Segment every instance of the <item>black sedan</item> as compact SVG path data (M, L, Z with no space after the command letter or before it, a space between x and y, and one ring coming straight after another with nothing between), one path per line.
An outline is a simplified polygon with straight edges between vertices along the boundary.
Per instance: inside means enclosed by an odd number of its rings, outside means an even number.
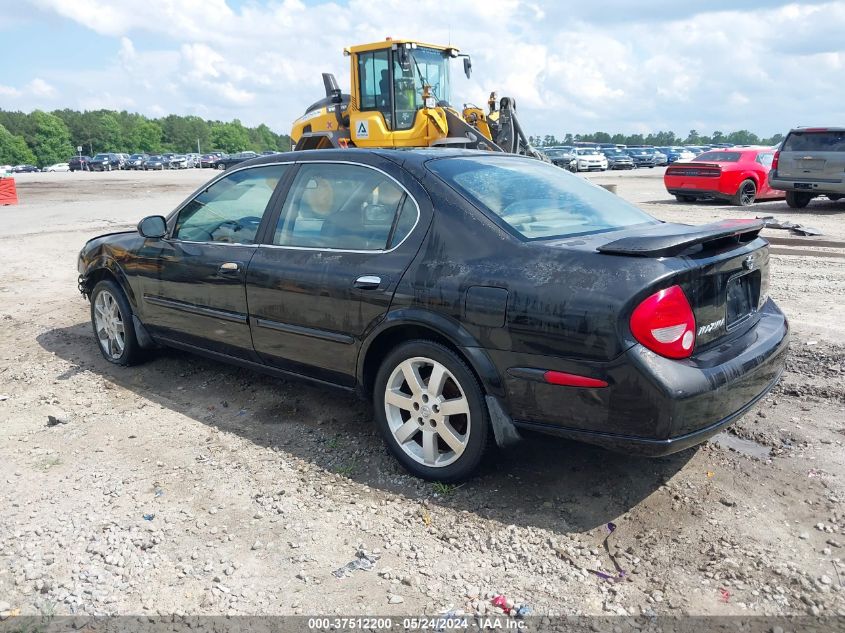
M519 438L520 429L545 432L640 454L661 455L697 444L737 419L774 386L784 366L788 343L788 321L768 295L769 255L760 220L734 220L699 226L662 223L590 182L546 163L518 156L455 150L319 150L262 157L237 166L205 184L167 216L145 217L134 231L103 235L84 244L78 262L80 291L89 298L95 339L108 362L126 366L140 360L145 349L167 345L276 375L295 376L353 391L373 401L376 422L391 452L412 473L427 478L453 482L474 472L492 437L502 447Z
M37 166L31 165L17 165L12 168L12 173L35 173L41 171Z
M624 150L613 148L603 148L601 151L607 159L608 163L608 169L613 170L625 169L628 170L635 168L634 160Z
M170 162L168 157L161 155L153 155L144 160L142 170L161 170L168 169Z
M646 148L630 148L625 151L632 159L636 167L641 167L654 168L657 163L655 152Z
M244 151L219 158L214 165L215 169L224 170L243 162L258 157L258 153L251 151Z
M110 153L99 153L92 158L88 163L88 167L90 171L108 171L123 169L123 160L118 154Z

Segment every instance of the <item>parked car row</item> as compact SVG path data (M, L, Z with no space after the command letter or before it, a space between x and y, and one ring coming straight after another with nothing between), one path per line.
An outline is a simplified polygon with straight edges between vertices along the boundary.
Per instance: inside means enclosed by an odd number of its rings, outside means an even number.
M652 147L644 147L626 148L610 144L605 145L571 146L560 146L544 148L542 150L552 163L571 171L602 171L610 169L632 169L642 167L647 167L651 168L668 164L667 155Z
M68 170L47 168L40 170L34 166L17 166L23 169L31 167L33 171L102 171L125 170L149 170L211 168L224 170L233 165L258 156L258 152L244 151L229 155L222 152L212 152L203 154L193 153L180 154L171 152L158 154L135 153L130 155L121 153L102 152L92 157L85 155L74 156L65 163ZM266 150L261 155L273 155L276 151Z

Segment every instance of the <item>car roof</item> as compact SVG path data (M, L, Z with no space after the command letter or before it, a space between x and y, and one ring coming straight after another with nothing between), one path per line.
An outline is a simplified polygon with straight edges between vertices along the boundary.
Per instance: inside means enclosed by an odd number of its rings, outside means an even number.
M502 152L492 152L484 150L475 150L444 148L373 149L359 148L350 148L346 149L320 149L285 152L269 155L262 155L239 164L241 166L248 166L279 162L279 160L294 161L310 161L315 159L329 161L349 161L365 159L369 157L381 157L396 163L420 166L424 163L434 159L461 157L487 157L494 156L500 158L504 157L516 160L525 160L530 158L524 156ZM583 149L597 149L595 148L579 148Z
M845 127L798 127L790 130L790 133L797 132L804 132L802 133L811 132L845 132Z

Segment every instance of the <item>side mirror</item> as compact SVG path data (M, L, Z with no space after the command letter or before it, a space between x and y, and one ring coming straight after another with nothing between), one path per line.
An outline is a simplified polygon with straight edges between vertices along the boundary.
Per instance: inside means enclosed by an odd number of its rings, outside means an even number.
M161 239L167 234L167 227L165 217L158 215L154 216L149 216L141 220L137 226L138 233L144 238L155 239Z
M463 58L463 65L465 74L468 80L471 77L472 67L471 57L467 56Z

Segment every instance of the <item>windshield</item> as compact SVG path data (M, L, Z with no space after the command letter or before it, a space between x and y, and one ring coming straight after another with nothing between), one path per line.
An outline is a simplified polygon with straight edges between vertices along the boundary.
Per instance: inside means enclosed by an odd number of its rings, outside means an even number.
M560 156L572 154L569 150L559 149L548 149L544 151L546 155L551 157L556 156Z
M429 169L483 210L487 211L513 233L530 240L603 232L643 223L656 223L655 219L625 201L588 181L544 162L503 156L437 159L426 163Z
M403 63L398 55L394 55L394 88L397 129L408 129L412 127L417 110L423 108L423 85L431 85L431 94L437 102L449 100L448 56L444 51L423 47L413 49L407 49L407 58Z
M109 155L107 154L97 154L94 158L94 160L102 160L109 159Z
M603 155L600 151L596 149L589 148L587 149L576 149L576 153L579 155Z

